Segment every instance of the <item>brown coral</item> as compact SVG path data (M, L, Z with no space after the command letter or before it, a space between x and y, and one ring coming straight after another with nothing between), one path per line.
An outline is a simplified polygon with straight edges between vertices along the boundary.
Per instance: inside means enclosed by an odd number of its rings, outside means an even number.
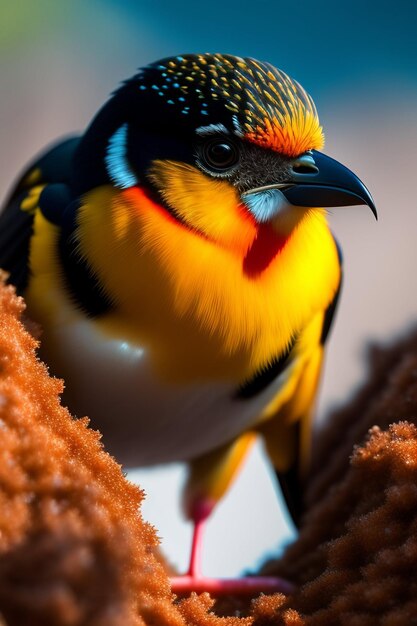
M314 446L313 466L306 493L306 504L308 508L320 500L346 473L353 447L365 439L368 429L376 425L384 429L394 422L401 420L406 420L413 423L417 421L417 328L390 345L383 347L374 344L368 348L368 379L358 391L353 399L345 406L333 412L326 422L324 428L319 431Z
M402 421L383 431L374 426L367 444L355 450L350 468L345 478L325 500L312 511L297 543L289 549L279 569L287 569L295 559L298 578L304 583L289 602L304 616L305 626L337 625L380 626L407 626L417 622L417 582L415 578L417 561L417 427Z
M165 626L314 626L334 625L365 626L407 626L417 622L417 583L414 576L417 565L417 428L403 421L386 428L389 423L400 419L417 420L417 333L386 351L374 351L372 378L348 408L337 412L319 444L319 457L334 460L323 465L318 461L307 493L310 504L299 539L271 569L298 581L299 587L290 599L279 594L257 598L248 617L217 617L213 612L213 600L206 594L173 602L166 573L155 556L157 542L154 531L140 517L141 492L124 479L119 466L100 448L99 435L88 429L86 420L74 420L58 401L63 385L50 377L35 355L36 342L18 321L24 306L11 287L0 286L0 614L0 624L24 626L128 626L138 624ZM373 427L365 444L356 448L349 465L349 457L355 444L362 441L366 430L375 423L384 428ZM233 612L233 599L228 610Z
M25 305L10 286L5 286L0 275L0 626L132 626L142 624L164 626L264 626L268 604L259 601L248 618L219 618L211 610L214 602L206 593L199 597L194 594L176 604L170 591L168 577L154 553L157 545L156 532L141 519L139 507L143 494L125 479L118 464L102 449L99 434L87 428L88 420L74 420L58 400L63 387L61 381L50 378L45 367L35 356L36 342L19 321ZM279 593L274 600L277 609L286 599Z
M153 598L170 597L168 582L162 568L152 554L157 542L154 530L142 521L139 511L142 493L123 478L120 466L102 450L97 433L88 429L86 420L74 420L58 401L63 383L49 377L45 367L34 357L36 343L18 320L24 306L11 287L0 287L0 611L7 623L23 625L134 624L143 623L140 614L143 593Z
M417 432L414 424L402 422L389 426L395 420L417 421L417 332L386 348L373 348L371 352L371 374L369 380L347 407L336 412L329 420L320 440L315 472L308 487L307 498L310 505L298 541L288 549L281 562L269 568L300 582L301 587L291 600L291 605L303 613L306 625L327 624L378 624L404 626L417 622L417 587L413 581L417 565ZM363 447L353 447L365 438L366 431L371 427L369 439Z

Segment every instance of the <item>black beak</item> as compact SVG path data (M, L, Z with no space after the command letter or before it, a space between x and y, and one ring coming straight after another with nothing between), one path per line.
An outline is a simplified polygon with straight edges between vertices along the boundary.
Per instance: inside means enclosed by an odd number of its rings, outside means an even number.
M297 206L314 207L330 207L368 204L377 220L377 211L372 196L366 187L354 173L337 161L316 150L315 149L293 162L291 175L289 181L289 187L280 190L290 204Z

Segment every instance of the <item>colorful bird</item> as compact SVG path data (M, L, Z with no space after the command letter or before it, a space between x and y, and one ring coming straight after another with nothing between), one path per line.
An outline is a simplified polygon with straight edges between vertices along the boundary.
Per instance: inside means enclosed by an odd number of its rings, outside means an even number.
M78 416L90 415L94 427L101 429L107 448L128 467L184 460L191 465L184 499L186 514L195 522L195 539L189 574L192 580L199 576L197 560L204 521L222 497L256 436L262 436L295 520L301 512L300 478L308 468L312 411L326 342L339 295L342 275L340 251L327 224L325 207L366 204L376 213L370 192L350 170L319 151L323 145L323 134L312 99L298 83L268 63L221 54L191 54L162 60L146 67L116 90L83 135L59 143L31 165L15 188L0 219L0 263L27 301L29 315L43 327L42 355L54 373L66 380L65 401Z

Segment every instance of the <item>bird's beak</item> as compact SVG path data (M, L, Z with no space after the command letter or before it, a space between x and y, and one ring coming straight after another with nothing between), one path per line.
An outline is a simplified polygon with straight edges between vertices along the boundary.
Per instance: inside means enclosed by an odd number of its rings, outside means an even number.
M251 190L242 195L243 200L259 221L268 221L288 206L311 207L331 207L357 205L368 205L377 220L377 212L372 196L366 187L355 174L339 162L316 150L312 150L293 161L288 179L281 183L268 185Z

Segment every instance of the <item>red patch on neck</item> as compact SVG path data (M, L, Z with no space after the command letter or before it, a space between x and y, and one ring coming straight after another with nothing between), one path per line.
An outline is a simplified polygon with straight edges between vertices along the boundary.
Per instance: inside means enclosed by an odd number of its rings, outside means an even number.
M288 237L279 234L274 230L270 224L259 224L257 235L246 255L243 261L243 269L246 275L251 278L256 278L267 268L276 256L286 244Z
M136 208L142 213L149 209L150 207L172 223L181 224L172 213L171 213L156 201L146 189L138 185L139 186L133 186L126 189L122 190L121 194Z

